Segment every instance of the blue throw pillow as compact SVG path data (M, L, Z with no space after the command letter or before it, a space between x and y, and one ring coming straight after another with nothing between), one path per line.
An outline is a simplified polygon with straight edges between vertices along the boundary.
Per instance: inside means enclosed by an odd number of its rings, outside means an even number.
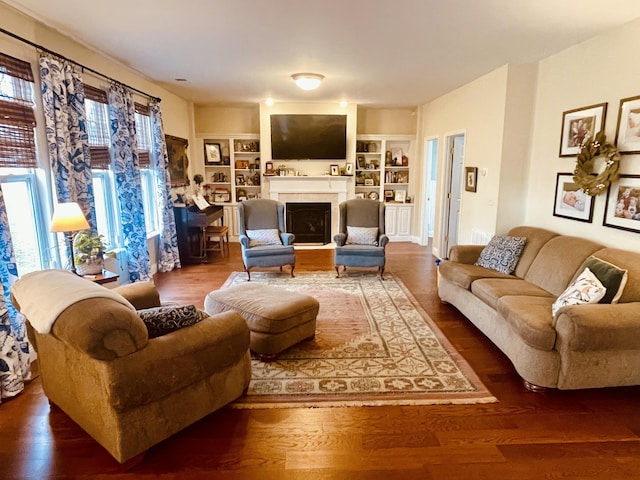
M513 273L526 243L526 237L514 237L502 235L495 235L481 253L476 265L477 265L509 275Z

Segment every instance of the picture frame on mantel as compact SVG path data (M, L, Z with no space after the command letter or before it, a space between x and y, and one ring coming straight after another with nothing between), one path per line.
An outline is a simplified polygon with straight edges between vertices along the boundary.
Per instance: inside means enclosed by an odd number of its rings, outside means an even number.
M338 164L331 164L330 167L330 175L333 176L338 176L340 175L340 171L339 166Z
M621 99L619 108L618 119L615 142L618 149L621 154L627 154L640 153L640 95Z
M561 139L559 157L577 156L580 151L582 145L598 133L604 129L607 107L607 103L602 103L563 112L562 120Z

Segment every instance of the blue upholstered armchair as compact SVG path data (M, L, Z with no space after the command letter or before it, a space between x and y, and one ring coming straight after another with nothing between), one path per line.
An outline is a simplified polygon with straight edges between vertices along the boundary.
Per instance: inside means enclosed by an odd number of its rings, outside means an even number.
M292 278L294 276L295 260L295 254L293 245L295 238L293 234L285 232L284 219L284 204L268 199L252 199L238 203L239 236L244 266L250 282L250 269L256 267L261 268L279 266L282 272L282 265L290 265Z
M385 203L367 199L354 199L343 202L339 206L340 219L339 226L339 231L334 238L336 244L334 265L339 278L341 265L346 270L346 266L357 267L377 267L382 280L385 266L385 248L390 240L385 233Z

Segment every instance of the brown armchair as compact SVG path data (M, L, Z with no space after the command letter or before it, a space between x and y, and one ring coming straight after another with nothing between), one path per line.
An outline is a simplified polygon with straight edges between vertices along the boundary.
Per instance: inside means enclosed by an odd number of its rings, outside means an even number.
M111 298L100 297L104 287L62 270L27 273L12 286L12 299L17 308L48 296L56 284L55 295L73 295L74 286L96 295L73 303L60 313L48 333L38 333L26 318L29 336L37 352L43 389L50 402L59 407L105 448L118 461L123 463L203 417L241 396L248 386L251 371L248 326L240 315L230 312L209 316L192 325L149 340L146 327L136 310ZM147 308L161 305L158 293L153 283L133 283L112 290L124 297L136 308Z

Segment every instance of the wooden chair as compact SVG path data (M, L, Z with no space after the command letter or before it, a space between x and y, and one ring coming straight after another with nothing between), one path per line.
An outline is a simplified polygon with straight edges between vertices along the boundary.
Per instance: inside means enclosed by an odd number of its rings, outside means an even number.
M225 257L229 249L229 230L227 226L210 225L205 229L206 247L207 252L212 251L220 251L221 255Z

